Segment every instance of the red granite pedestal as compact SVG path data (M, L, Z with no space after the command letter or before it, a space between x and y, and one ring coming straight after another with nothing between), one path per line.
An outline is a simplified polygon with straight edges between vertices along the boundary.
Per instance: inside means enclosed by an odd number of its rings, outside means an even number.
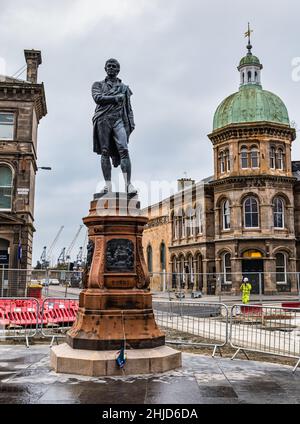
M149 287L150 282L142 248L142 233L148 219L140 215L139 202L136 196L131 198L124 193L111 193L104 196L94 195L94 199L91 203L89 214L83 221L88 228L89 239L94 246L90 268L86 280L86 286L80 294L79 309L76 321L67 334L67 345L53 346L51 354L51 365L57 372L82 373L84 369L88 369L87 375L119 375L119 370L113 358L118 350L124 345L128 353L129 369L134 370L133 361L137 364L140 359L145 366L140 366L137 373L149 372L155 356L155 369L163 371L181 366L181 353L165 346L165 336L156 324L152 306L152 297ZM83 351L97 351L97 355L90 355ZM75 364L70 370L71 363Z

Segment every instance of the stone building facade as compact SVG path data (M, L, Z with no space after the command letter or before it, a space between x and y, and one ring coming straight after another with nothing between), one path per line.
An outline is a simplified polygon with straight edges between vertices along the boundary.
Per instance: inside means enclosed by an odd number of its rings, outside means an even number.
M40 51L32 50L24 50L27 67L27 81L5 76L0 76L0 267L18 269L31 267L32 257L32 242L34 230L34 212L35 178L37 170L37 134L39 122L47 113L44 85L37 82L38 67L42 62Z
M214 175L198 183L183 180L188 186L156 205L152 205L144 211L149 216L149 224L144 233L144 248L150 271L159 272L164 268L168 274L168 285L174 288L180 286L192 290L199 289L211 295L219 290L235 293L239 291L239 286L244 275L251 280L254 294L261 290L266 294L281 291L298 291L300 266L299 260L300 248L300 162L291 162L291 152L296 136L295 129L290 125L287 108L279 97L263 89L261 83L262 66L258 58L251 53L252 46L248 44L248 53L240 62L238 69L240 73L240 84L239 91L229 96L220 104L215 113L212 133L208 135L214 150ZM161 277L153 275L153 288L158 289L161 284ZM166 247L166 262L162 265L161 248L162 242Z

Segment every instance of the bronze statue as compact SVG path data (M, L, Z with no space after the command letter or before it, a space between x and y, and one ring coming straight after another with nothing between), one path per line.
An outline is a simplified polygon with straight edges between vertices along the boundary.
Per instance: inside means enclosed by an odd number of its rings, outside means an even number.
M94 83L92 87L92 95L94 100L97 105L93 119L94 131L93 135L94 147L94 152L101 155L101 165L103 174L105 181L105 185L101 193L105 194L111 191L112 187L111 182L111 157L114 168L120 165L123 174L127 193L133 195L138 192L131 183L131 163L128 150L129 137L135 126L134 121L133 113L130 101L130 97L132 93L129 87L122 83L121 79L117 78L120 70L120 63L115 59L108 59L105 65L105 69L107 76L104 81Z

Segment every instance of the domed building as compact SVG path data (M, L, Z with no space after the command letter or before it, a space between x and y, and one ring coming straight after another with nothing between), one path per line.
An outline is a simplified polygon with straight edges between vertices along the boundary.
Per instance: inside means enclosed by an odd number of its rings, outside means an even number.
M290 124L287 108L281 99L274 93L264 90L261 83L261 74L263 67L258 58L252 54L252 47L249 40L247 54L239 62L240 83L239 90L221 102L214 115L212 133L208 135L214 149L214 176L197 183L180 179L180 183L190 183L175 195L147 209L150 220L144 235L144 246L150 272L168 271L171 280L166 284L178 287L178 274L180 285L192 290L200 289L209 294L221 290L237 294L243 276L247 276L252 284L254 294L260 290L266 294L281 292L297 292L297 271L299 267L300 203L300 163L291 161L292 144L296 137L296 131Z

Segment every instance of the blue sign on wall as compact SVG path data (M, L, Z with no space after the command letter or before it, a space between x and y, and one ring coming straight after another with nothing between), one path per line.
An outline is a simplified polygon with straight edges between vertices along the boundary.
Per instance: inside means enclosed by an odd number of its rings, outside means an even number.
M7 251L5 250L0 250L0 264L8 264L9 262L9 255Z

